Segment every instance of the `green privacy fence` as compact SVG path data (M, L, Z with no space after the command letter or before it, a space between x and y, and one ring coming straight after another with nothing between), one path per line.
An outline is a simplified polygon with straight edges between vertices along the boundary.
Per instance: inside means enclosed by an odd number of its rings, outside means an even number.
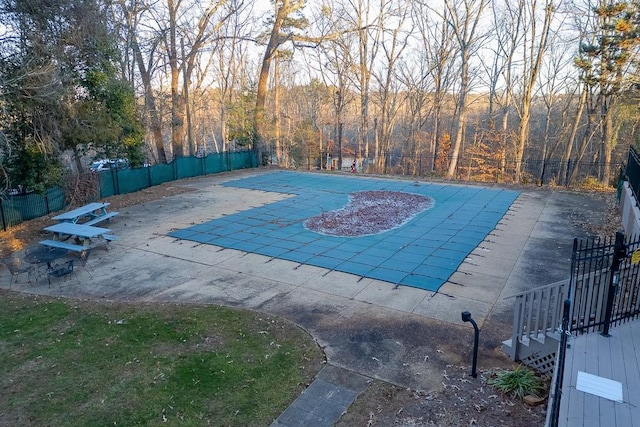
M257 163L255 155L252 151L241 151L210 154L205 157L188 157L178 158L168 164L160 164L147 167L131 169L114 169L100 172L100 197L103 198L119 194L127 194L170 181L240 169L256 167ZM43 216L66 208L64 192L60 187L48 189L44 194L31 193L10 196L0 198L0 224L5 232L10 227L31 219Z
M47 189L45 194L31 193L20 195L9 196L8 198L0 198L0 219L4 232L8 227L13 226L25 221L43 216L49 213L64 209L65 205L65 198L64 191L58 187Z
M138 191L145 188L171 181L227 171L247 168L256 167L255 154L251 151L243 151L239 152L230 152L211 154L204 157L181 157L168 164L160 164L148 167L131 169L114 169L106 171L100 173L100 196L103 198L119 194L126 194Z

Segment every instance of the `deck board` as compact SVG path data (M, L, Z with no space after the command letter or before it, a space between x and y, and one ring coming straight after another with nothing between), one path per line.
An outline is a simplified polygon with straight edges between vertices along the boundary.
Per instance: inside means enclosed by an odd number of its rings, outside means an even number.
M597 370L593 372L600 377L622 382L624 390L624 378L614 377L611 364L613 347L617 348L616 344L619 340L618 336L613 334L609 338L602 336L598 333L592 333L593 341L591 345L597 347ZM599 422L600 419L615 419L615 411L614 402L610 400L601 398L597 398L596 406L599 404L600 412L600 416L593 419ZM595 426L600 424L591 424ZM624 400L624 391L623 393Z
M631 396L631 399L640 392L640 355L640 326L630 329L629 342L623 342L622 351L625 367L627 387L626 390L628 394L624 396ZM631 411L629 407L629 415L625 414L625 418L622 422L629 417L628 425L635 427L640 427L640 418L637 413ZM635 404L640 403L640 398L635 398Z
M581 335L571 339L566 358L560 412L559 425L564 427L581 426L598 426L617 427L640 426L640 355L640 319L611 328L609 337L604 337L597 332ZM616 402L577 390L576 387L578 370L622 383L623 403Z

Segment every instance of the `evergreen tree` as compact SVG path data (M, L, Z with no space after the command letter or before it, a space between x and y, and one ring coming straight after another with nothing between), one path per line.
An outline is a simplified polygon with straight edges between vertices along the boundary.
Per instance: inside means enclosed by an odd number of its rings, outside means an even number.
M134 95L131 89L120 80L115 65L119 54L107 23L105 11L106 5L100 0L0 0L0 23L7 31L1 41L0 94L3 106L0 116L2 134L0 160L6 173L5 178L14 187L20 184L26 190L54 184L63 173L59 155L69 149L79 171L84 169L80 159L92 148L100 155L127 156L133 163L142 161L143 132L136 116Z

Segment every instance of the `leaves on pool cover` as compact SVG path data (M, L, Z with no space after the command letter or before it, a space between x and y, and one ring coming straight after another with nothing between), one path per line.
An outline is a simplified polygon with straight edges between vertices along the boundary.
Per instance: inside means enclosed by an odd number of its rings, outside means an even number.
M384 232L402 225L420 212L432 207L434 203L433 199L429 197L411 193L392 191L362 191L353 193L349 197L349 203L342 209L326 212L306 220L303 226L312 231L327 235L353 237L376 234Z

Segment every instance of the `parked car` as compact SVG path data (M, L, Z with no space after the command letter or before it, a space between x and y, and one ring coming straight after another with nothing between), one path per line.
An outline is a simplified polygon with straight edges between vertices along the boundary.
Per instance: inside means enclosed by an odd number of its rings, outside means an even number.
M125 159L104 159L102 160L98 160L91 163L90 170L98 172L103 171L114 169L126 169L130 167L129 162Z

